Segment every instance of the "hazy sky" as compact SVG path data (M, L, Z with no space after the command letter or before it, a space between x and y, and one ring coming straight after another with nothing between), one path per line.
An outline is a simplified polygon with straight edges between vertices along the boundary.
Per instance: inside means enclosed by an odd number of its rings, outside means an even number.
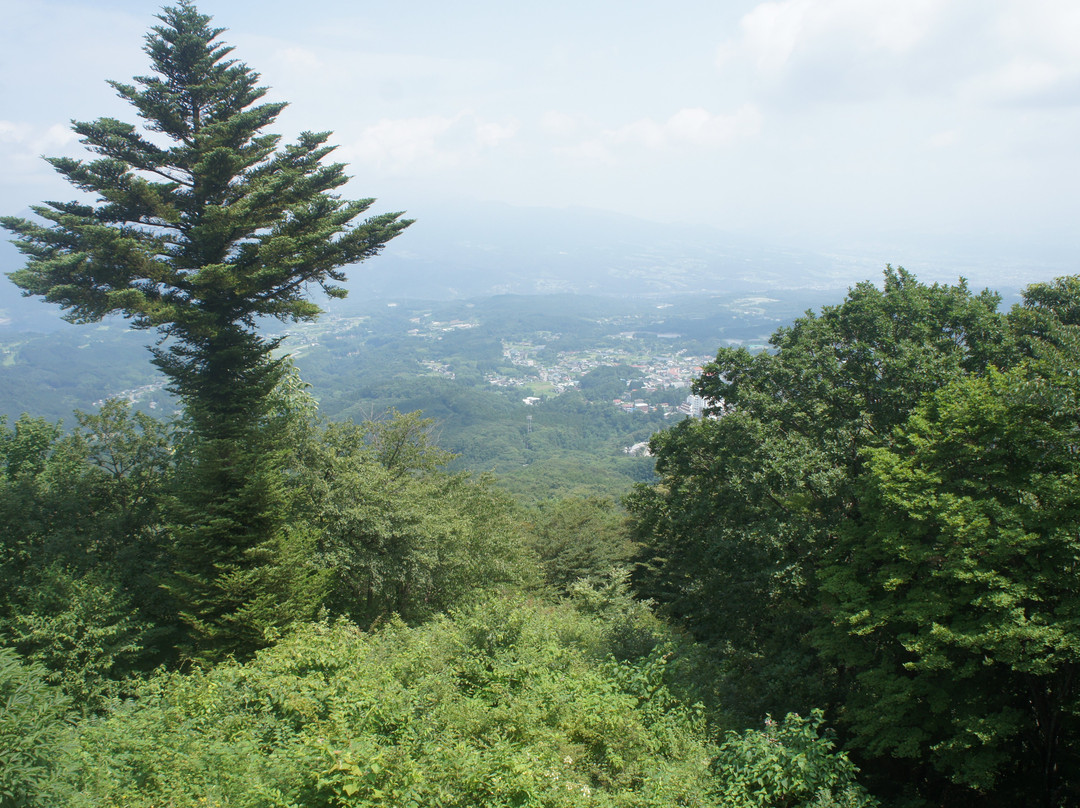
M228 30L224 37L272 89L270 97L291 102L277 129L289 136L303 129L331 130L354 177L349 195L380 197L379 210L425 207L460 198L546 206L584 206L629 213L648 219L710 224L737 233L773 236L825 248L864 241L922 248L927 244L976 245L1020 255L1053 252L1080 272L1080 2L1073 0L739 0L486 2L482 0L388 2L207 0L198 6ZM72 197L38 156L80 152L66 122L106 116L135 117L104 82L148 72L141 40L160 4L133 0L0 0L0 211L13 214L42 199Z

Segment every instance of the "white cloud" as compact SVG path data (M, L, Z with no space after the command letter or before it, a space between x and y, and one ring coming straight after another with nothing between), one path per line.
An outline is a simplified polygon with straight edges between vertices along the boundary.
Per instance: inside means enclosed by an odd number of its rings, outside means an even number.
M329 66L312 50L297 46L284 46L276 52L276 65L286 67L291 72L302 71L308 74L316 74L321 71L326 71Z
M506 123L492 122L477 122L476 129L477 144L481 147L494 147L514 137L519 129L519 124L515 119Z
M664 127L665 141L677 144L682 143L710 147L726 146L739 139L757 134L761 130L762 118L759 108L747 103L731 115L714 115L701 108L693 108L680 110L667 121Z
M350 163L375 165L392 173L406 173L420 169L426 170L451 168L461 165L474 157L481 151L497 147L516 136L520 125L514 119L504 122L480 120L470 112L462 112L452 116L437 115L383 120L362 130L358 137L346 143L340 150L341 157Z
M742 17L734 35L718 45L715 64L729 82L745 81L762 99L771 96L782 102L802 106L823 100L864 101L900 92L904 94L939 93L970 72L973 46L993 18L976 7L977 2L994 3L998 0L779 0L757 4Z
M610 165L616 162L613 154L607 143L599 138L593 138L565 147L558 147L552 150L556 155L570 158L577 162L595 165Z
M960 133L955 129L949 129L935 133L926 139L926 145L932 149L945 149L957 145L960 141Z
M342 147L341 154L349 163L372 163L392 171L405 169L418 163L450 165L456 161L452 155L439 149L436 142L452 129L461 117L427 116L402 119L384 119L364 129L356 140Z
M1002 94L1014 97L1041 93L1050 89L1063 78L1066 72L1061 65L1057 65L1043 59L1017 58L1009 62L987 77L991 84L995 85Z
M897 89L909 94L954 96L980 103L1080 103L1080 3L1070 0L786 0L759 3L741 18L736 35L717 46L716 66L727 77L746 67L766 92L778 92L788 101L812 101L825 98L858 101L879 99Z
M767 3L760 5L742 18L740 25L743 39L743 46L759 70L771 73L781 70L790 59L804 33L805 3ZM725 52L729 53L734 49L730 44L725 46Z
M644 148L656 153L678 158L684 155L687 148L718 149L729 147L739 141L752 137L760 132L763 119L758 107L747 103L730 115L713 114L699 107L681 109L665 120L659 121L652 118L643 118L613 129L608 129L572 145L554 148L553 153L580 163L612 166L620 161L621 153L627 149Z
M564 137L573 135L579 130L579 122L574 116L555 110L549 110L542 115L540 123L542 130L547 133L559 137Z
M54 149L58 149L76 141L76 135L69 127L61 124L55 124L47 126L37 126L22 122L16 122L0 120L0 143L11 144L22 147L29 151L39 154Z
M1080 5L1073 0L1027 0L1007 4L997 18L996 29L1001 39L1012 49L1045 56L1055 61L1064 61L1075 64L1080 57L1076 45L1080 30Z
M30 129L27 124L0 120L0 142L19 142L25 140Z
M40 157L52 156L77 154L82 148L76 146L77 137L68 126L58 124L39 126L26 123L0 120L0 161L5 167L5 174L11 179L38 174L48 174L53 171Z
M609 146L626 145L644 146L651 149L660 149L675 146L699 146L707 148L717 148L731 145L736 140L757 134L761 128L761 113L753 104L746 104L728 116L718 115L700 107L681 109L665 121L657 121L650 118L644 118L613 130L609 130L599 137L599 141Z
M1070 0L1029 0L1025 3L1008 5L998 17L994 26L995 48L1000 57L985 70L965 83L963 89L977 100L992 103L1068 103L1080 106L1080 52L1075 45L1080 39L1080 5Z
M781 72L797 57L825 46L858 52L882 50L896 54L906 53L922 42L933 28L945 4L943 0L817 0L784 0L760 4L744 16L740 23L743 46L759 70L769 73ZM729 55L731 46L727 44L721 52Z

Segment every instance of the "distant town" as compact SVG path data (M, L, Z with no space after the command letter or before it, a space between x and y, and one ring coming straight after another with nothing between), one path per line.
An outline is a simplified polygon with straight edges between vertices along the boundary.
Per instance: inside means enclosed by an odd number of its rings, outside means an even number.
M489 383L498 387L515 387L556 395L578 387L582 376L600 367L631 367L637 372L627 379L627 395L611 399L611 403L625 411L662 412L666 415L682 414L701 417L702 397L690 395L679 405L664 402L650 403L642 396L633 396L635 392L645 395L662 391L689 390L692 380L701 374L703 364L713 357L688 355L683 351L654 355L643 355L639 346L601 348L583 351L559 351L554 362L544 362L537 358L547 346L530 342L504 343L503 357L524 371L520 376L492 372L486 376ZM522 398L526 404L537 404L543 396L534 394ZM620 335L632 341L632 333Z
M708 404L692 394L692 382L715 356L715 346L742 346L754 351L767 347L767 332L792 311L805 308L806 300L753 297L704 301L688 297L644 303L593 297L508 297L471 301L370 301L347 312L329 312L317 322L290 323L272 335L283 339L276 356L291 356L326 405L344 410L354 405L345 390L364 390L364 395L378 399L378 390L392 378L439 377L476 392L485 388L527 405L539 406L568 393L625 412L663 418L700 417ZM55 418L115 396L166 417L177 407L164 382L146 363L142 336L104 324L96 329L20 338L0 345L0 363L8 373L9 399L3 412L17 412L27 404L21 390L32 382L40 389L42 369L57 364L54 395L36 406ZM76 357L71 346L91 348L99 369ZM439 406L419 387L412 397L421 400L424 407L438 412Z

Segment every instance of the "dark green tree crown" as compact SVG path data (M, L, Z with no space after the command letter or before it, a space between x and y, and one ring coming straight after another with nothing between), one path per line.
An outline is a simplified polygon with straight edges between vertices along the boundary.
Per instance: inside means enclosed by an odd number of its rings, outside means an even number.
M49 162L76 188L97 198L92 202L48 202L33 209L48 225L12 217L0 218L0 224L15 233L17 246L29 258L26 267L9 275L28 295L40 295L64 308L70 321L91 322L117 312L141 328L153 327L195 345L230 327L251 328L256 317L267 316L289 321L314 319L320 309L305 296L313 285L332 296L343 297L344 266L370 258L411 222L394 212L357 221L374 200L343 201L333 192L348 181L343 164L322 162L334 148L326 144L330 133L303 132L296 143L278 149L280 136L264 133L284 108L285 103L258 103L265 93L256 72L229 56L233 48L217 42L221 32L187 0L163 10L145 45L155 75L136 77L133 84L109 83L134 106L144 123L142 128L110 118L72 124L94 159L49 158Z
M315 286L331 296L343 296L344 267L371 257L410 223L395 212L360 220L374 200L344 201L335 192L349 180L341 163L327 163L329 133L302 133L295 144L279 146L280 137L265 132L286 105L265 102L258 74L230 56L232 48L217 42L221 32L187 0L164 10L145 40L153 72L128 84L110 83L142 118L142 128L110 118L72 124L93 159L52 158L48 161L84 195L84 201L49 202L34 208L39 220L0 219L29 261L9 277L26 292L62 306L69 320L86 323L119 313L139 328L157 328L170 345L154 349L155 361L183 402L190 434L183 462L178 465L171 516L171 571L164 584L188 632L186 647L205 658L247 653L264 644L266 627L282 625L289 617L289 595L306 573L290 561L284 435L277 433L274 389L287 377L287 363L270 355L279 340L262 338L254 328L260 316L290 321L314 319L321 311L306 295Z

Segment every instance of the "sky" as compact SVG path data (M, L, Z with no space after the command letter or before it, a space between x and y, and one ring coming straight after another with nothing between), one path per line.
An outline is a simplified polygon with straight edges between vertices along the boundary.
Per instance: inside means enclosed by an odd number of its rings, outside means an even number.
M473 0L382 3L335 0L204 0L198 8L228 30L222 37L271 89L267 98L291 102L275 129L290 138L303 130L329 130L354 178L346 195L378 198L377 208L437 217L439 209L476 200L521 206L584 207L633 215L648 223L686 223L823 250L862 249L901 264L906 255L981 256L1051 266L1056 274L1080 271L1080 4L1074 0L680 0L671 3L585 0L514 3ZM0 0L0 213L17 213L42 200L73 197L39 156L82 153L68 121L136 117L105 82L147 73L143 38L161 4L134 0Z

